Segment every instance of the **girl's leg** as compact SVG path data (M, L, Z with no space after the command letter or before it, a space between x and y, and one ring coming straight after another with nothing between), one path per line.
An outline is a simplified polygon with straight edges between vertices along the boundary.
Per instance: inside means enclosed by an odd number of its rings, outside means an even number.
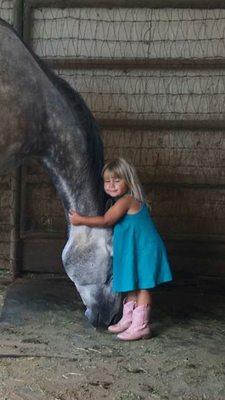
M150 306L151 308L152 304L152 292L149 290L145 290L146 289L142 290L138 290L136 293L136 299L137 297L136 303L137 301L137 306L145 305L146 304Z
M136 307L133 311L132 318L132 324L124 331L117 336L120 340L135 340L145 338L149 338L151 335L151 328L149 322L152 303L152 293L148 290L138 290L136 294L137 294L137 298Z
M108 329L110 332L115 333L123 332L125 330L131 325L132 321L132 319L133 311L136 305L136 293L134 292L127 292L124 297L123 306L123 313L122 317L118 323L109 326Z
M132 292L127 292L127 294L125 296L126 302L132 301L136 302L137 300L137 292L135 291L130 291Z

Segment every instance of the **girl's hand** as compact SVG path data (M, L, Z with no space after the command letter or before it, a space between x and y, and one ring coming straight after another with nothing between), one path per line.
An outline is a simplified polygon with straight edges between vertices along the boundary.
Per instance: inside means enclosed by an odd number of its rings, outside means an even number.
M118 200L103 216L87 216L78 214L76 211L72 210L69 213L69 220L71 224L76 225L84 225L90 227L97 227L101 228L104 227L106 228L111 227L121 218L126 214L130 207L133 201L132 196L127 195Z
M80 225L81 223L81 215L76 212L77 211L71 210L69 213L69 220L72 225Z

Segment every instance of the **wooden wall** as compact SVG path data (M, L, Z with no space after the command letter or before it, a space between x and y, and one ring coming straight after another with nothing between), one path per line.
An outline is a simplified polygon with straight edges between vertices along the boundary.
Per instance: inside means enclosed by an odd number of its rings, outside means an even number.
M12 210L13 204L12 191L12 179L13 173L6 176L0 176L0 270L3 269L9 270L10 266L10 250L11 234ZM12 0L10 1L0 0L0 17L8 22L8 23L13 24L14 18L14 10L15 2Z
M47 64L81 93L102 127L101 134L105 147L105 158L123 156L133 163L137 168L152 206L152 213L159 229L166 241L175 273L186 276L225 277L225 187L224 183L225 137L224 125L225 81L225 12L223 2L192 1L154 1L150 4L146 1L97 1L85 0L81 2L38 0L25 2L24 15L24 38ZM62 271L60 264L60 253L65 237L65 222L62 208L47 176L39 166L35 164L23 167L22 173L20 243L23 250L23 271Z
M0 177L0 269L9 269L10 257L10 211L11 213L10 206L11 195L10 184L10 175L5 177Z

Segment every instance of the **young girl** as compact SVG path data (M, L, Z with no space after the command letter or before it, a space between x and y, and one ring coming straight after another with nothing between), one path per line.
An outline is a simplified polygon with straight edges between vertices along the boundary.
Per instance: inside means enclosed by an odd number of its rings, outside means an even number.
M114 200L114 203L108 211L102 216L84 216L74 212L70 212L70 222L74 225L86 225L90 227L107 227L114 226L113 241L113 290L116 292L125 292L126 296L123 305L123 314L121 320L116 324L108 327L109 332L119 333L117 337L122 340L135 340L143 338L147 338L151 336L151 330L149 322L152 299L152 295L151 290L158 284L169 281L172 279L166 252L164 245L155 227L150 215L143 192L134 168L123 159L120 158L106 164L103 169L104 189L107 194Z

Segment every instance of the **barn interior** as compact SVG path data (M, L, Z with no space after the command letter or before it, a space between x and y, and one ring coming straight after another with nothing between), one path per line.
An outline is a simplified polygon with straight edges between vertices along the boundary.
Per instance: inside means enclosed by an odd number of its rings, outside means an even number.
M66 224L64 212L57 193L44 169L34 160L29 160L20 168L0 177L0 296L2 306L0 351L1 397L9 400L44 399L55 400L105 398L120 400L156 399L225 400L224 371L224 343L225 321L224 317L225 275L225 193L224 177L225 123L224 113L225 95L225 7L224 1L192 0L126 0L65 0L0 0L0 17L10 23L38 56L82 95L100 125L106 160L121 156L135 165L151 205L153 218L167 246L174 277L173 282L159 288L155 294L155 305L152 318L154 333L153 339L142 343L130 343L123 346L103 331L93 330L84 319L82 303L64 272L60 255L66 240ZM35 370L30 378L25 375L29 367ZM49 374L51 382L46 382L46 370ZM127 379L131 380L130 387L126 383Z

